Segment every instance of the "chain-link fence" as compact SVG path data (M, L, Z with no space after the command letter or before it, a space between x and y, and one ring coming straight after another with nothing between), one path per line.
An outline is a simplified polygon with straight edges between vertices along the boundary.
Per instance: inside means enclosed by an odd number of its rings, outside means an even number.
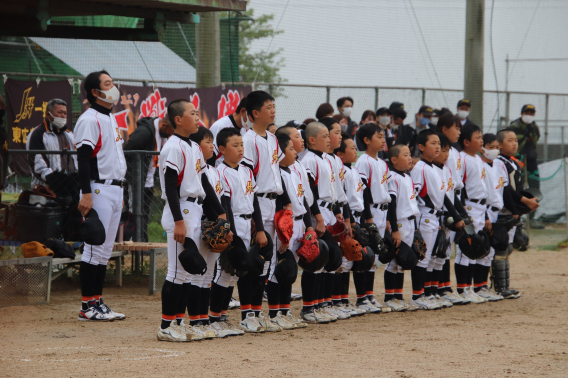
M11 306L41 304L49 303L51 280L51 257L41 257L37 258L0 260L0 307Z

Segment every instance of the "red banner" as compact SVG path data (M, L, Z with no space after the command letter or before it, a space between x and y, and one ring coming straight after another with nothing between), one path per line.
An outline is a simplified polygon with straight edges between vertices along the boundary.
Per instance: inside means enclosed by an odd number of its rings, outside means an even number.
M141 86L119 85L121 99L113 107L113 113L125 139L136 127L136 121L143 117L156 117L163 118L169 103L178 99L186 99L192 102L198 111L201 125L209 127L222 116L233 114L242 98L251 92L251 87L228 87L224 89L220 86L212 88L170 88ZM89 106L85 91L81 88L83 107L84 112Z

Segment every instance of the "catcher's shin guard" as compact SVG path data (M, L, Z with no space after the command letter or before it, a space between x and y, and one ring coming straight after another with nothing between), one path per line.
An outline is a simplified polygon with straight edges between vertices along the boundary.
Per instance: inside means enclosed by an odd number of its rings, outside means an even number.
M509 280L510 276L509 269L509 259L496 259L492 261L491 272L491 278L493 282L495 292L499 293L507 291L509 287Z

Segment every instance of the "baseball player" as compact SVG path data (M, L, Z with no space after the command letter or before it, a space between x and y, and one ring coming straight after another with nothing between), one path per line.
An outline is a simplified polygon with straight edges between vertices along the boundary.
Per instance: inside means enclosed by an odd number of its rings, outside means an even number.
M223 156L220 152L216 141L216 137L220 130L232 127L240 131L240 135L244 136L248 130L252 127L252 123L247 115L245 107L246 101L246 97L243 97L239 103L234 114L222 117L212 124L209 130L210 130L213 136L214 150L213 156L208 161L208 165L217 166L221 164L223 160Z
M105 321L117 319L124 319L125 315L112 310L103 302L102 295L108 260L111 255L123 205L122 201L126 164L122 148L123 140L119 131L117 122L111 112L112 105L119 99L119 91L114 85L112 79L106 71L97 71L86 76L84 87L91 107L78 118L74 133L78 155L78 162L81 197L78 209L85 217L92 208L96 211L105 229L106 237L104 244L96 246L85 244L81 261L80 272L82 299L82 306L79 316L79 320Z
M413 241L415 228L415 220L419 213L414 184L409 174L405 173L409 170L412 164L412 158L408 145L396 144L389 149L389 159L392 169L389 173L388 180L388 192L391 199L388 210L388 220L392 234L393 242L397 248L401 242L411 245ZM404 270L397 263L395 258L386 265L384 276L385 292L385 305L389 306L392 310L397 312L418 310L416 305L404 303L403 296Z
M376 223L380 234L383 238L387 225L387 211L391 198L388 193L388 167L386 163L377 157L378 152L383 150L386 142L384 132L378 125L371 123L362 126L358 128L357 135L361 146L365 147L365 153L359 157L355 166L359 172L365 186L364 199L370 203L370 214L365 214L365 223ZM373 295L373 291L375 274L374 268L367 272L361 272L353 273L353 278L357 294L357 299L356 306L364 309L368 312L376 312L384 306L376 300ZM378 264L378 256L375 263Z
M188 306L190 314L195 313L192 308L199 307L199 303L189 302L190 285L187 279L189 275L182 267L178 257L184 246L186 239L193 243L191 247L198 251L198 246L201 242L201 219L203 212L202 205L210 207L219 218L226 219L225 211L220 204L207 176L203 174L206 166L204 157L199 145L187 138L198 129L199 121L197 111L191 102L184 100L174 100L168 107L168 116L176 131L168 140L160 152L159 169L162 197L166 202L162 218L162 226L167 234L168 254L168 272L162 290L162 323L158 330L157 339L163 341L188 341L204 338L211 338L217 336L214 332L201 325L184 324L185 311Z
M257 195L262 215L263 229L271 236L273 241L276 237L274 223L277 196L281 195L284 208L291 209L290 200L282 183L278 163L283 158L283 154L274 135L266 131L269 124L274 122L275 114L274 98L264 91L253 91L247 96L246 111L253 123L252 129L243 136L244 152L242 163L252 170L258 188ZM261 310L265 284L271 263L267 261L262 275L253 283L253 290L251 299L252 309L258 318ZM277 251L274 251L273 256L275 261ZM259 226L255 220L255 227ZM269 329L271 325L269 321L268 325Z
M417 223L427 248L426 255L412 270L412 277L413 295L411 303L423 310L429 310L452 306L451 302L441 299L437 299L431 289L431 284L434 266L436 262L436 256L432 257L432 253L440 227L439 220L443 214L444 205L455 219L457 228L463 227L464 223L456 212L451 202L446 196L446 183L432 162L440 153L440 141L436 132L432 129L427 129L420 132L417 137L417 145L421 155L421 160L417 162L411 172L411 176L417 195L417 201L420 214Z

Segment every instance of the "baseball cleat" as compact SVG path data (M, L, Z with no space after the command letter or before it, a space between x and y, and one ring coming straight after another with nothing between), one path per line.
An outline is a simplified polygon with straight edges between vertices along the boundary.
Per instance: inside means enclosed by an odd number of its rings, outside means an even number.
M357 303L356 302L356 307L366 311L366 313L380 313L381 311L380 309L372 305L370 301L367 299L366 298L363 302Z
M265 332L265 328L259 323L258 318L256 318L254 312L248 312L245 319L240 322L240 329L247 333L260 333Z
M339 319L337 320L342 320L349 319L351 316L347 313L343 311L340 310L337 306L331 305L332 306L328 306L330 311Z
M227 320L222 320L221 322L225 328L232 331L233 335L240 336L240 335L244 335L245 332L238 327L234 325L230 322Z
M344 303L341 303L335 306L334 305L336 312L344 314L350 317L352 316L356 316L359 314L354 311L350 310Z
M502 295L495 294L489 290L485 287L482 287L476 294L481 297L486 299L490 302L493 302L498 301L503 299Z
M104 313L108 315L113 316L115 320L123 320L127 317L124 314L116 312L111 309L104 303L99 306L103 312Z
M293 301L297 300L301 300L303 298L302 294L291 293L291 300Z
M477 304L485 303L485 300L477 295L472 291L471 292L471 288L467 287L468 288L465 288L463 293L462 295L466 298L472 303Z
M286 318L288 321L289 322L295 326L295 328L303 328L307 327L307 326L306 322L301 319L294 317L290 310L289 310L286 316Z
M196 332L191 325L185 325L183 321L182 322L179 326L185 331L186 335L187 341L198 341L203 340L204 336L200 333Z
M411 300L410 304L416 306L421 310L433 310L438 309L441 307L440 306L430 301L426 298L426 297L422 296L421 297Z
M379 309L380 309L381 313L388 313L392 311L391 308L382 303L378 300L376 298L372 298L374 299L370 301L372 305Z
M303 309L300 313L300 318L306 323L315 324L319 323L316 316L315 312L312 308L312 310L304 312ZM328 323L329 323L329 321L325 322Z
M459 305L463 304L463 298L458 294L454 292L445 292L442 298L445 299L455 305Z
M231 297L231 298L228 309L229 308L230 309L240 308L240 302L235 299L236 298Z
M361 316L366 314L367 312L363 309L359 308L355 306L350 303L346 305L347 308L353 312L356 312L357 315L355 316Z
M443 308L443 306L437 302L436 298L432 295L431 295L427 297L426 296L426 300L430 302L435 308L433 309L439 309Z
M267 293L265 290L263 294L263 300L261 301L265 302L268 302Z
M199 334L204 337L202 338L204 339L212 339L218 337L216 333L211 329L207 326L206 326L201 323L197 323L196 325L192 326L195 333Z
M95 306L90 307L86 310L80 310L78 321L114 321L115 317L109 314L104 313L100 307L95 305Z
M446 308L453 307L453 303L450 301L445 299L438 294L435 294L434 297L437 303L440 305L444 308Z
M224 322L213 322L207 327L212 330L213 330L218 338L224 338L228 336L231 336L236 335L229 329L228 328Z
M330 306L323 306L320 308L315 310L315 312L321 316L330 320L330 322L335 322L339 319L333 314L333 312L328 310L328 307Z
M406 307L406 311L407 311L411 312L416 311L420 309L419 307L411 303L407 303L401 300L399 301Z
M275 317L270 319L271 322L276 325L280 327L284 330L289 330L294 329L296 328L294 324L288 321L287 317L283 316L281 311L278 311L276 316Z
M261 311L259 315L258 320L260 324L266 331L267 332L278 332L282 331L282 327L281 327L273 322L269 318L264 316L263 312Z
M386 302L385 301L385 305L389 307L392 311L397 312L403 312L407 310L407 309L400 301L396 299L393 299Z
M186 342L187 340L186 333L184 328L177 325L177 321L173 320L168 328L164 329L160 327L158 331L157 336L158 341L182 342Z

